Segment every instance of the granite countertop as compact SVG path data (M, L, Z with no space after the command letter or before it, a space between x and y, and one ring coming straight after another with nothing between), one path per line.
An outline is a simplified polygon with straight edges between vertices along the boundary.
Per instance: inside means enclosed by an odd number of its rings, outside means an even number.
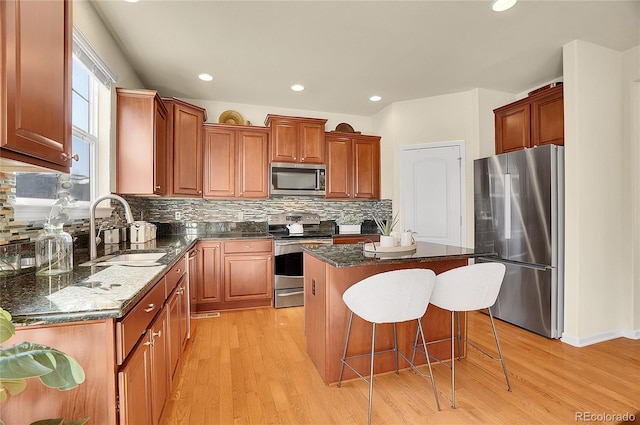
M363 250L363 244L356 244L307 246L303 247L304 251L317 258L335 267L353 267L386 264L399 264L413 262L423 262L443 260L449 260L475 257L476 255L473 249L461 247L424 242L416 242L416 250L395 252L369 252Z
M273 238L266 232L226 232L218 233L175 235L165 235L147 243L136 245L136 252L166 252L165 256L155 262L159 265L139 267L117 265L107 266L80 266L89 259L87 250L80 250L74 253L74 270L70 273L54 276L36 276L34 268L23 270L18 275L9 277L0 277L0 306L12 315L14 323L26 325L54 323L123 317L148 291L155 282L198 240L243 239ZM118 254L133 248L128 242L106 248L103 243L98 250L98 257L108 254Z

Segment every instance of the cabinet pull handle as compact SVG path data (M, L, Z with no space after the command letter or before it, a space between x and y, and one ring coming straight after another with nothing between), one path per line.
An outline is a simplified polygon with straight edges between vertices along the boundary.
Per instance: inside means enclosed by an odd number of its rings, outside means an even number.
M61 157L64 161L68 161L75 160L77 163L79 160L79 156L78 154L70 155L65 152L61 153Z
M155 189L159 189L162 187L160 186L155 186Z
M152 341L146 341L148 342L144 342L143 345L150 346L154 345L153 344Z
M148 313L149 312L153 311L155 308L155 303L154 305L153 303L148 305L148 308L144 309L144 311Z

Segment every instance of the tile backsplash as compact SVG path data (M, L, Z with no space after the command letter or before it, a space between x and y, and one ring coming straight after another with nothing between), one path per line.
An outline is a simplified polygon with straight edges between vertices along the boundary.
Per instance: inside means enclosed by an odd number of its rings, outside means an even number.
M374 214L378 217L384 217L392 212L392 200L356 201L331 201L313 197L280 197L264 200L214 200L182 198L154 198L125 196L131 207L135 219L156 223L195 222L236 222L257 222L266 223L267 215L289 211L302 211L318 214L322 220L337 220L344 215L354 216L363 220L370 220ZM16 222L14 214L10 200L15 194L15 179L11 179L10 173L0 173L0 235L0 244L35 241L42 228L41 223ZM74 221L65 225L65 230L71 234L87 233L89 229L89 219ZM116 209L108 221L115 226L118 222L115 217L124 217L123 208L117 203L111 203Z

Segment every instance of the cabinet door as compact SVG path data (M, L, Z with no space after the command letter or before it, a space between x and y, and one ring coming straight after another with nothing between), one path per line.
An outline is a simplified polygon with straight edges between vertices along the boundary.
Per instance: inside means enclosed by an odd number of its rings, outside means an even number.
M324 124L300 122L299 125L299 132L300 136L299 141L299 153L300 163L325 164L325 133Z
M189 253L188 260L189 295L190 299L190 304L189 308L190 312L195 312L197 307L197 289L199 286L202 279L202 253L200 248L198 246Z
M326 198L339 199L347 199L351 197L352 193L352 143L350 139L345 137L341 137L327 136L326 141L327 155Z
M154 102L155 116L154 122L155 126L155 131L153 139L155 143L153 146L155 159L153 165L154 169L153 176L153 193L159 195L163 195L167 193L167 145L166 141L167 137L166 131L167 123L167 114L166 110L160 102Z
M119 394L120 406L119 404L120 425L153 425L150 399L152 399L151 388L151 341L146 338L130 355L126 364L118 374Z
M169 320L168 329L169 334L168 339L168 344L169 348L168 353L169 377L173 377L178 364L181 352L180 329L180 324L181 320L180 315L180 296L176 288L176 290L170 297L167 303L167 307Z
M201 111L181 104L173 104L173 130L172 135L173 157L173 194L197 197L202 197L202 135L203 115Z
M157 194L161 195L167 193L167 148L166 143L167 111L160 97L155 90L133 90L116 88L117 97L116 118L116 192L120 194Z
M3 1L0 26L3 30L0 48L1 62L6 65L0 74L4 74L3 86L6 91L6 109L0 113L0 128L7 132L0 142L1 156L26 162L63 172L69 172L71 164L71 89L72 7L72 1L16 1Z
M271 299L273 296L273 262L271 254L256 254L254 255L226 255L224 258L224 283L225 301L236 301L262 299Z
M283 120L275 120L271 124L272 145L271 146L271 162L298 162L298 139L299 135L297 123L293 121Z
M233 130L208 127L205 131L204 147L205 153L205 168L204 197L209 198L231 198L235 197L236 175L236 163L237 159L236 148L236 132Z
M564 145L564 119L563 96L563 87L559 86L550 90L548 94L537 99L532 104L531 134L532 140L532 145L536 146L548 144Z
M199 246L202 252L203 268L202 278L197 289L197 304L216 302L222 302L221 291L221 278L222 274L221 261L221 244L218 242L200 242Z
M189 304L190 306L189 298L188 283L186 278L183 278L181 283L178 288L179 292L179 322L180 324L179 341L180 354L184 349L190 333L190 317Z
M256 131L240 130L238 134L239 176L239 189L238 197L247 199L267 199L269 194L268 191L269 186L268 177L268 133L265 131Z
M522 149L531 146L530 135L530 104L526 103L519 103L512 106L499 109L495 111L495 134L496 154Z
M150 381L151 385L151 400L152 420L154 425L159 424L162 411L169 392L169 351L167 309L165 308L154 321L149 329L151 344L151 369L150 373L151 377Z
M364 199L379 199L380 195L380 147L379 138L369 138L365 140L353 139L353 198Z

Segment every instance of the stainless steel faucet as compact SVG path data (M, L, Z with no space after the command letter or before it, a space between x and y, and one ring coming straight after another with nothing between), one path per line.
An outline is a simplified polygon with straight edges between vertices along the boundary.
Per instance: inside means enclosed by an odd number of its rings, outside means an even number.
M128 225L134 222L132 211L127 201L119 195L112 194L108 194L95 199L90 206L90 238L89 242L90 250L90 260L97 258L97 245L99 244L97 240L96 229L95 214L96 206L101 202L107 199L118 200L123 206L125 211L125 215Z

